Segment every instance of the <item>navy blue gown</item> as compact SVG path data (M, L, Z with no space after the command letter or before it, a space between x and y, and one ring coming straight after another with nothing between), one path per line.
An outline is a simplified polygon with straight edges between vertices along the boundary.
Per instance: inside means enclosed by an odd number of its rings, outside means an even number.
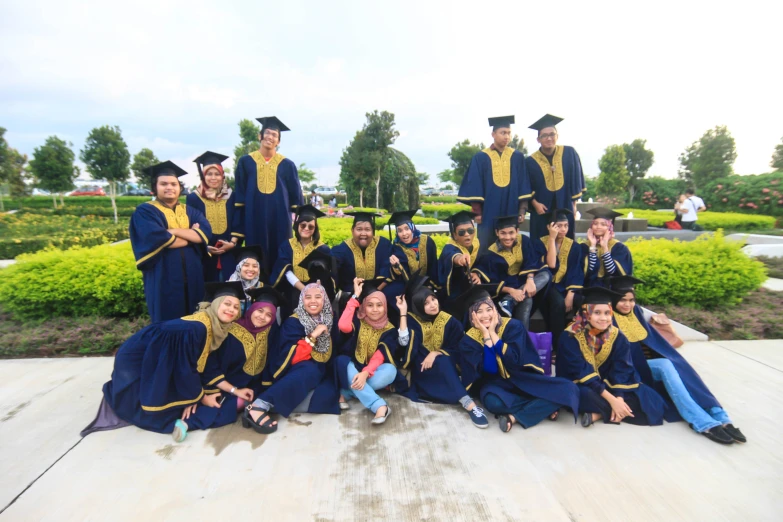
M182 317L195 311L199 301L204 298L204 277L202 261L203 257L208 255L207 247L212 234L210 224L204 215L196 209L182 204L177 204L174 211L157 201L151 201L137 206L131 217L129 229L131 243L138 269L142 271L145 297L149 314L153 323ZM197 244L191 243L184 247L172 249L168 248L177 238L166 230L172 228L190 229L197 222L200 228L194 230L202 237L202 243Z
M277 153L267 164L259 151L255 151L250 154L241 157L236 167L235 182L235 204L241 215L241 221L244 225L245 245L258 245L264 250L264 270L268 273L281 245L292 237L292 213L296 207L304 203L296 166L292 161Z
M490 148L486 148L474 156L461 184L457 200L468 205L475 203L482 203L482 222L478 226L478 237L481 245L484 250L495 240L494 227L495 218L505 216L518 215L520 202L531 199L532 191L523 153L506 146L502 155Z
M633 275L633 262L631 253L627 246L615 239L611 239L608 244L611 254L616 266L616 273L611 275ZM591 271L589 265L588 254L584 253L584 286L587 288L595 286L610 287L605 278L609 276L606 274L602 259L603 251L599 245L597 255L597 266ZM583 252L589 252L587 245L583 246Z
M236 211L234 204L236 197L233 192L229 198L216 201L205 199L192 191L186 198L187 206L198 210L204 214L212 229L212 234L209 245L215 247L218 241L230 242L232 237L237 237L240 241L244 238L243 227L241 221L241 213ZM205 255L202 260L205 282L227 281L235 269L237 263L231 249L224 254L220 255Z
M332 255L336 258L338 267L338 285L339 289L350 294L353 292L353 279L357 277L365 279L372 279L378 277L385 277L388 283L381 291L386 296L388 309L397 310L396 303L396 297L403 294L406 279L402 276L395 276L392 272L389 259L392 254L399 259L402 270L408 273L407 257L399 246L393 244L387 238L380 236L374 236L372 241L366 248L364 252L354 242L352 238L346 240L331 249Z
M282 316L287 316L294 310L290 307L298 303L299 291L291 285L285 277L285 273L290 270L302 283L306 284L310 277L307 269L300 267L299 263L305 259L311 252L317 249L327 254L331 252L329 246L321 242L317 244L312 242L303 249L298 239L294 237L280 245L269 280L271 285L288 298L288 308Z
M413 273L417 271L422 275L426 275L429 279L427 285L435 290L440 289L440 285L438 273L438 265L437 248L435 243L427 234L421 234L419 238L418 254L418 259L415 251L400 241L393 244L400 248L407 258L407 264L408 270L405 275L407 279Z
M568 291L576 291L582 289L584 285L584 252L580 245L570 238L565 237L561 245L560 250L557 255L555 268L549 270L552 274L552 287L565 298ZM547 248L549 239L548 235L533 241L536 256L541 259L542 266L546 266Z
M559 209L567 209L573 213L573 202L580 198L586 187L580 159L575 149L569 146L557 145L551 165L545 155L539 150L530 155L525 161L527 173L529 177L534 199L538 202L546 206L549 212ZM537 238L547 235L548 218L546 214L540 216L531 208L530 227L530 237ZM567 235L570 239L574 239L575 231L574 214L568 214L569 228Z
M439 295L443 298L442 302L444 307L448 307L452 305L456 298L466 291L470 286L469 274L473 269L476 263L478 257L480 246L478 238L474 237L471 251L456 242L452 237L442 250L438 262L438 271L441 288ZM462 254L470 256L470 266L466 267L454 265L454 257Z
M524 286L528 274L535 273L542 268L539 256L536 256L531 239L524 235L520 235L511 250L501 250L496 241L490 246L487 253L479 258L474 266L474 270L479 276L483 283L499 284L498 293L503 286L518 289Z

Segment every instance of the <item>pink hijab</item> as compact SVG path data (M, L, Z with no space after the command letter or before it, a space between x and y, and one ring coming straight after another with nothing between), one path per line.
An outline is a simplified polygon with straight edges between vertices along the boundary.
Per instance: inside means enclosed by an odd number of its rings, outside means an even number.
M262 332L268 329L275 322L276 308L272 303L266 302L256 302L250 306L243 317L236 322L238 324L254 335ZM266 308L270 310L272 314L272 320L266 327L256 327L253 323L251 319L252 314L257 310L261 309Z
M358 319L364 321L376 330L385 327L388 322L387 310L387 301L385 295L380 291L374 291L365 298L359 308L357 315ZM370 320L366 313L365 303L370 299L378 299L383 304L384 310L383 316L376 321Z

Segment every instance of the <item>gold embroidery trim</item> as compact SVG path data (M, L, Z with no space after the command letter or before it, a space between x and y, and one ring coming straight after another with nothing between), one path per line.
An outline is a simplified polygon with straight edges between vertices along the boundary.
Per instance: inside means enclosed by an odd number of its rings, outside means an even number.
M364 279L371 279L375 277L375 255L378 244L378 238L374 236L372 240L368 245L363 253L360 247L354 243L353 239L346 240L345 242L352 252L354 257L355 269L356 277Z
M229 328L229 333L242 343L245 353L246 361L243 367L243 371L250 376L255 376L261 373L266 364L267 354L267 343L269 332L272 328L269 328L255 336L243 327L233 322Z
M228 229L227 208L226 206L227 200L223 199L216 201L205 199L199 195L199 199L203 202L205 209L205 215L207 220L210 224L213 234L223 234Z
M263 194L274 194L276 187L278 165L286 158L277 152L267 163L260 151L254 151L249 154L257 166L257 186L259 191Z
M560 283L565 276L568 268L567 263L569 254L573 244L573 242L569 237L564 237L560 249L557 256L559 263L558 270L554 277L554 283ZM548 246L549 237L544 235L541 239L545 246Z
M502 188L509 185L511 177L511 158L515 150L507 146L500 157L496 152L489 148L487 148L482 151L490 157L493 181L495 185Z
M316 244L313 240L304 248L302 248L301 244L295 237L288 240L293 253L292 260L292 266L294 274L298 279L304 283L309 280L309 274L307 270L299 265L310 253L322 244Z
M315 361L321 363L326 363L330 358L332 351L333 346L332 345L332 341L330 337L329 342L329 346L327 352L323 353L316 351L314 347L311 352L311 358Z
M445 327L451 316L444 312L439 312L435 319L431 322L423 321L416 317L412 316L419 324L422 330L422 344L429 352L440 351L442 346L445 332Z
M400 245L408 260L409 270L411 274L417 270L420 270L421 275L425 275L427 270L427 246L428 236L424 234L420 235L419 248L419 260L416 259L416 252L412 249L401 243Z
M386 332L394 328L391 323L387 323L383 328L377 330L363 320L361 320L357 337L355 352L356 360L362 364L367 364L372 356L378 348L380 337Z
M589 346L584 332L580 332L574 336L579 343L580 349L585 360L591 364L595 372L600 376L598 369L608 358L610 356L614 343L617 338L619 333L619 329L613 327L610 332L609 337L602 346L600 351L596 355Z
M195 321L199 322L205 326L207 331L206 340L202 353L197 362L197 369L198 373L203 373L210 350L209 350L213 336L212 333L212 325L208 315L204 312L198 312L198 313L183 317L182 320L189 321Z
M550 192L554 192L562 188L564 184L563 161L564 146L556 146L552 164L551 166L545 155L539 150L531 155L541 169L544 177L546 187Z
M480 247L480 245L477 233L474 237L472 244L473 251L469 253L468 249L459 244L452 238L446 243L455 246L459 250L461 254L468 255L470 258L470 268L472 268L476 260Z
M153 201L146 202L151 205L163 213L167 221L168 228L173 228L190 229L190 224L189 219L187 215L186 206L178 203L173 210L154 199Z
M521 240L518 239L516 243L509 252L507 249L499 250L496 242L491 245L488 250L502 257L508 265L508 275L518 275L520 271L523 261L523 256L521 244Z
M644 340L648 335L646 328L641 323L633 311L627 315L623 315L618 313L614 313L614 317L621 332L628 338L629 342L636 342Z

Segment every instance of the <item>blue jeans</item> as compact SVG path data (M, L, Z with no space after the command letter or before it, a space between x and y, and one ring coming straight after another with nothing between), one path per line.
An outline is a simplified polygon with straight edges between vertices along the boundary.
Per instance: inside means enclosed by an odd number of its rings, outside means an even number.
M725 410L719 407L712 407L709 412L700 407L692 398L673 365L668 359L658 358L647 361L655 381L662 382L675 406L684 420L693 426L696 432L701 433L720 425L732 423Z
M353 397L357 398L363 405L374 413L382 406L387 406L387 403L376 394L375 390L384 388L392 383L396 379L397 369L393 364L385 363L378 367L373 376L369 377L361 390L349 389L345 389L341 390L341 395L347 400ZM347 375L349 382L359 373L351 361L347 366Z

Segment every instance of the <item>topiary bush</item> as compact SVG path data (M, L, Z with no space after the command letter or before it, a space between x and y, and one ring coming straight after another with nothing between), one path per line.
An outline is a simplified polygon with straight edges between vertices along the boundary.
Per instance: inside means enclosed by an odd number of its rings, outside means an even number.
M647 283L637 288L639 302L643 304L667 305L672 304L697 308L711 308L736 305L750 292L759 288L767 277L767 269L762 263L744 254L741 250L744 243L725 239L721 230L712 235L705 234L690 242L682 242L678 240L658 239L647 240L639 238L631 239L626 243L633 255L634 275Z
M457 203L457 196L423 196L421 199L422 204L431 203Z
M17 263L0 271L0 297L4 310L21 319L41 319L54 316L124 316L137 317L146 313L141 272L136 267L129 241L115 245L106 245L90 248L78 247L63 251L53 249L19 256Z
M454 204L440 204L422 205L421 209L426 217L435 218L442 221L462 210L470 211L472 207L461 203L456 203Z
M770 229L775 227L776 217L752 214L728 213L705 211L698 214L698 225L706 230L715 231L720 229L729 230L746 231ZM615 210L627 216L629 212L633 212L635 218L647 219L649 227L664 227L664 223L674 219L674 213L637 209L620 208Z

